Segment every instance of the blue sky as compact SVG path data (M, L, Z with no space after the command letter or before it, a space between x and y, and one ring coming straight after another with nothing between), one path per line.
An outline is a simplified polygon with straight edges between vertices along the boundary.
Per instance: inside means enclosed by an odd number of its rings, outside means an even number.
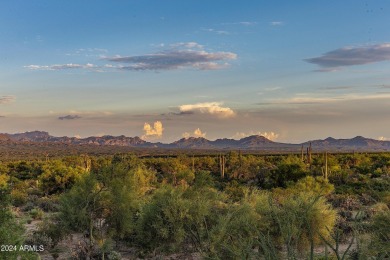
M346 138L358 135L383 139L390 138L390 29L390 2L384 0L358 1L233 1L225 0L201 1L158 0L118 1L15 1L5 0L0 2L0 132L12 133L36 130L43 130L57 136L125 135L142 137L147 140L166 142L189 136L203 136L210 139L223 138L238 138L253 134L262 134L277 141L294 142L327 137Z

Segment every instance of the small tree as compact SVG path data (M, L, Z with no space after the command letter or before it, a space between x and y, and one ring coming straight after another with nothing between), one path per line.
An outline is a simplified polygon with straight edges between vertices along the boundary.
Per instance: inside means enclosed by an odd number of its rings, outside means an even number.
M70 231L83 232L88 238L88 244L89 246L88 251L91 255L97 244L102 244L106 238L105 226L104 225L104 220L106 216L106 212L108 197L107 188L96 180L95 175L84 175L72 188L69 192L65 193L60 199L60 217L59 215L60 225Z

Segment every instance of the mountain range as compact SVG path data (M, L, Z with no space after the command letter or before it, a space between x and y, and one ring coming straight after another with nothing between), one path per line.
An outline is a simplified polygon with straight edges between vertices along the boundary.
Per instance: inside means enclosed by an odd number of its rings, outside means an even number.
M271 141L263 136L255 135L243 138L239 140L223 138L212 141L201 137L196 138L194 137L184 138L168 144L157 142L149 142L137 137L115 136L107 135L99 137L75 138L77 137L58 137L52 136L47 132L37 131L12 134L0 134L0 143L16 143L20 144L27 143L51 143L73 145L87 145L110 146L119 146L145 148L189 149L222 150L236 149L245 150L274 151L299 151L303 148L305 149L310 146L315 151L390 151L390 141L384 141L367 138L359 136L349 139L337 139L330 137L323 140L313 140L298 144L282 143Z

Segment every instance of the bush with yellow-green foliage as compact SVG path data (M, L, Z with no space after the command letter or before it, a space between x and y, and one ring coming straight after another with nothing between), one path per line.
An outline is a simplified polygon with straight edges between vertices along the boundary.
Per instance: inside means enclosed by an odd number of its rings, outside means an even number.
M42 174L38 178L39 186L42 191L46 195L54 194L63 192L71 188L72 186L82 175L87 174L84 168L78 166L76 167L67 166L63 162L56 160L58 161L53 161L49 162L42 167Z
M334 227L336 219L336 212L326 200L324 196L330 194L334 187L322 178L306 177L286 189L276 189L272 192L259 191L242 187L242 195L229 204L226 211L219 215L215 225L210 228L209 247L206 256L214 259L270 259L297 258L314 254L314 247L322 244L322 238L328 238ZM286 255L282 253L283 248L287 249Z
M376 257L376 259L388 259L390 256L390 210L386 209L376 214L373 218L370 227L371 241L368 247L368 255L372 257Z
M225 213L219 215L215 225L211 227L209 241L209 247L206 256L213 259L252 259L260 256L264 257L268 255L274 257L278 256L275 246L275 242L272 237L275 233L273 229L273 222L270 216L269 194L265 192L247 191L246 195L241 201L229 205Z
M6 174L0 174L0 188L4 188L6 187L9 180L10 179L8 175Z

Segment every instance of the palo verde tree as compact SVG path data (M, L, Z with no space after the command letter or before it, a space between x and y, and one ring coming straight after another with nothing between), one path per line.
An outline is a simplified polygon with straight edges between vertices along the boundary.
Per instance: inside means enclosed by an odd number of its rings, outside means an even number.
M60 206L59 225L69 231L81 232L88 237L88 246L86 249L88 253L89 257L96 251L96 247L102 246L107 238L107 234L104 222L107 214L108 201L108 188L98 181L95 176L91 174L86 174L66 193L61 196L60 201Z

